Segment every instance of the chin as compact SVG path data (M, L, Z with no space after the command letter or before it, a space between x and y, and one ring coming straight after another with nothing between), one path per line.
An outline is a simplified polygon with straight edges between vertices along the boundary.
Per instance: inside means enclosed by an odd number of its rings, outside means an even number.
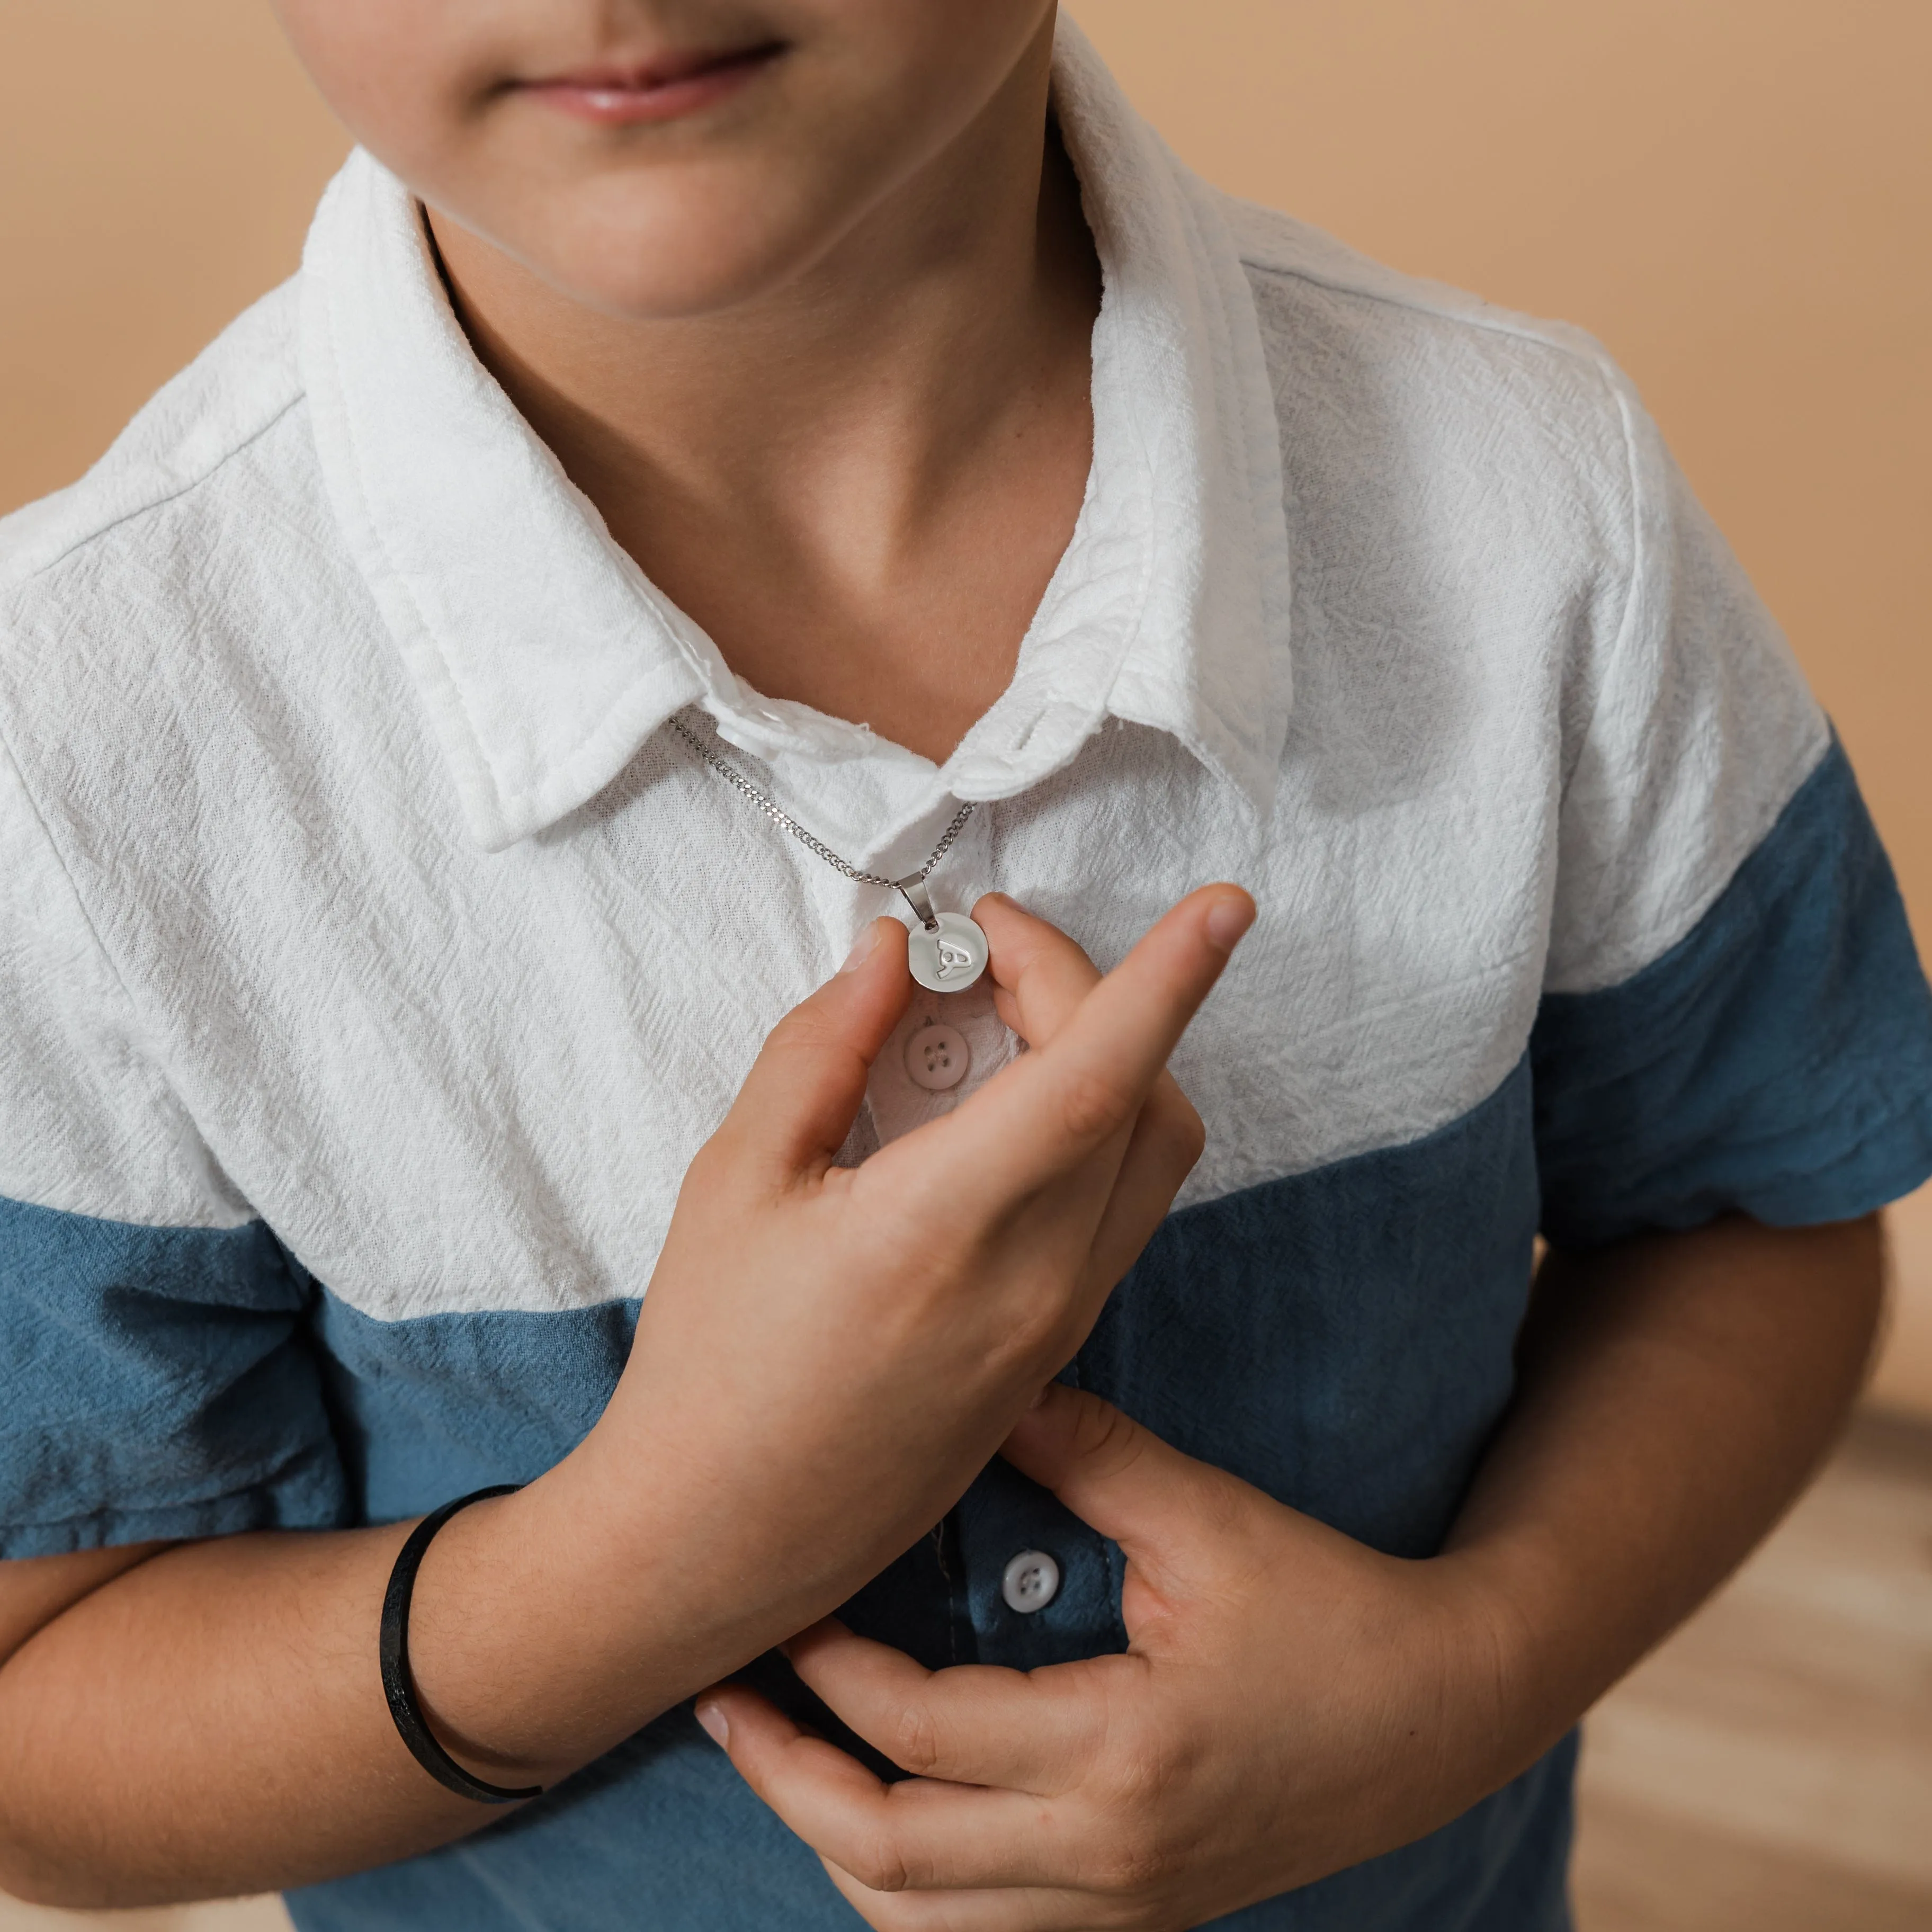
M597 190L518 221L518 235L497 234L497 242L562 294L592 308L624 320L669 321L716 314L752 304L808 272L836 244L842 229L770 192L677 192L602 184Z
M719 245L716 237L695 238L688 247L670 248L655 232L617 239L610 246L535 265L554 286L585 306L620 319L642 322L694 319L746 308L794 280L804 263L790 250L770 254L757 250Z

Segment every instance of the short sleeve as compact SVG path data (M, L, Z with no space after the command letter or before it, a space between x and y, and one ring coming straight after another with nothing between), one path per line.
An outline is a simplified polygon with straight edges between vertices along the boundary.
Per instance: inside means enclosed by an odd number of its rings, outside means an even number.
M154 1062L137 1021L42 830L15 766L0 754L0 1558L62 1553L106 1544L335 1523L344 1520L345 1485L308 1334L308 1288L267 1228L238 1201Z
M1684 1228L1736 1210L1774 1226L1854 1219L1909 1191L1932 1174L1932 1006L1896 884L1847 762L1772 620L1634 400L1625 394L1636 513L1634 577L1618 632L1574 667L1572 714L1582 722L1567 761L1548 974L1531 1046L1544 1233L1558 1245L1591 1245L1647 1228Z

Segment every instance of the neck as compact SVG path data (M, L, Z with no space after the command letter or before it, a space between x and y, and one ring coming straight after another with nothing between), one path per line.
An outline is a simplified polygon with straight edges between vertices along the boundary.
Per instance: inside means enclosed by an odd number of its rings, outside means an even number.
M1049 123L1046 40L962 136L786 285L718 314L650 321L614 316L572 300L484 241L431 212L430 220L460 316L481 358L648 575L710 632L732 668L763 692L860 719L937 760L1003 688L1028 620L1072 529L1090 453L1090 335L1100 280L1072 173ZM962 598L994 555L1012 556L1006 580ZM879 687L881 671L910 680L902 706Z
M1049 128L1045 45L961 138L811 267L786 285L719 314L644 322L602 314L552 288L503 252L431 212L430 221L461 320L483 362L648 570L664 562L651 530L712 510L818 548L897 548L943 506L949 482L976 448L1006 440L1073 372L1084 398L1098 278L1072 172Z

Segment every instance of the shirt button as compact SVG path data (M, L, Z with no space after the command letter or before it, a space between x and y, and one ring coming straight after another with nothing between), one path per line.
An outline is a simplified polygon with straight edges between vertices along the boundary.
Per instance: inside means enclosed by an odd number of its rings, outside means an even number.
M929 1091L942 1091L952 1088L964 1078L970 1067L970 1052L963 1036L952 1027L934 1022L917 1028L908 1036L904 1052L904 1062L908 1074L916 1086Z
M1049 1605L1057 1595L1060 1579L1060 1568L1053 1556L1039 1550L1028 1550L1015 1556L1005 1567L1001 1587L1004 1600L1010 1609L1023 1615L1035 1612Z

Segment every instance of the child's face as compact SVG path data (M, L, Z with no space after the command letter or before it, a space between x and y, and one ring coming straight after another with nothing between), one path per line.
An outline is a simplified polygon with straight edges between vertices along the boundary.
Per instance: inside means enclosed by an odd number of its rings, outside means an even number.
M709 314L748 301L803 273L943 153L1039 96L1047 59L1054 0L276 0L287 31L322 92L357 137L438 211L490 242L567 294L608 312L640 319Z

